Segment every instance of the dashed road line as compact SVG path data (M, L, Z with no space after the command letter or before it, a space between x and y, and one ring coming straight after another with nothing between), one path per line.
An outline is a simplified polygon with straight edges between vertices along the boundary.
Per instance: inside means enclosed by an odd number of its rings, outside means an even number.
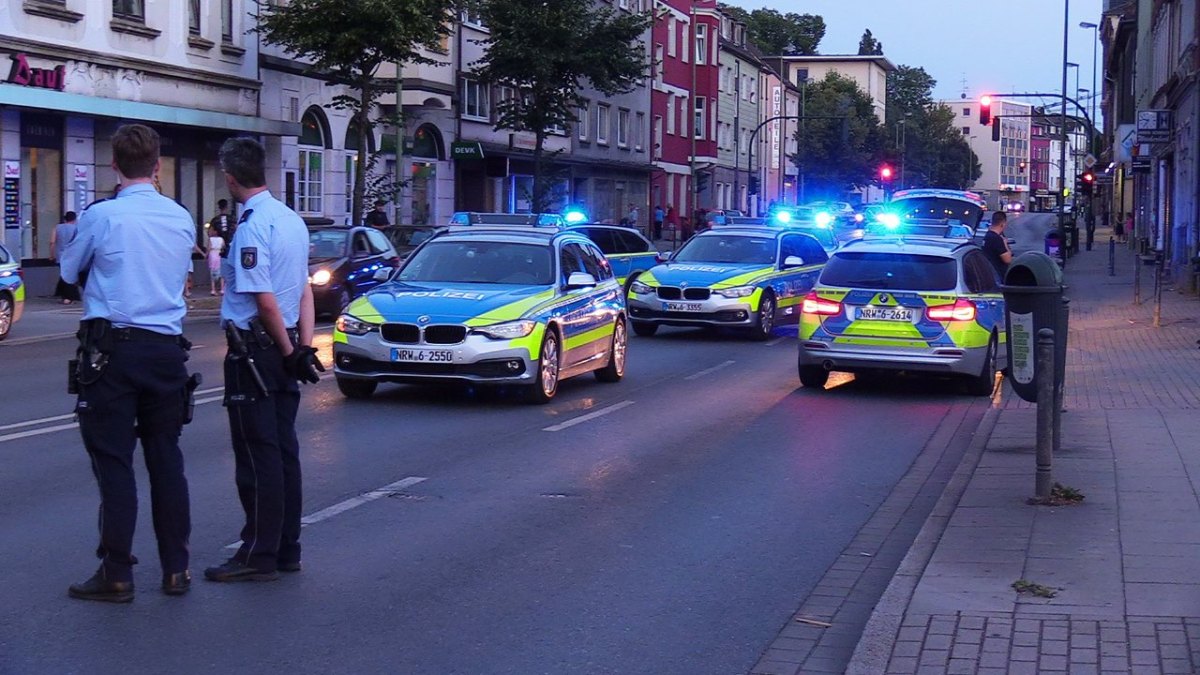
M610 414L633 404L634 402L630 400L626 400L594 411L567 421L541 429L547 432L555 432L564 430L585 422Z
M735 363L733 360L729 360L710 368L706 369L685 377L684 380L689 381L695 380L727 367Z
M428 480L428 477L408 477L329 506L301 519L301 526L305 527L326 520L342 513L387 496L394 494L399 491ZM225 549L237 549L242 545L243 541L239 540L226 546Z

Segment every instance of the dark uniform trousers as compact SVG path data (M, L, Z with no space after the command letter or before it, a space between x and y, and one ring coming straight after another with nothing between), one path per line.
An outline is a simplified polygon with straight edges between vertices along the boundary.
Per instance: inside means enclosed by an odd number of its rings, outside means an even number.
M100 491L99 525L100 543L97 552L105 580L132 581L132 565L138 562L131 552L138 507L133 461L136 442L141 441L151 489L152 517L163 575L186 571L189 560L190 512L188 488L179 440L184 420L187 397L186 351L177 342L128 340L117 340L97 382L81 386L76 408L82 436Z
M266 397L262 396L246 364L230 353L223 364L226 386L225 403L228 412L235 459L235 476L239 497L245 513L245 524L241 533L242 544L233 558L260 571L275 571L279 565L299 562L301 558L300 538L302 497L299 446L295 426L300 398L298 382L284 373L283 356L275 345L263 349L250 339L248 349L269 393Z

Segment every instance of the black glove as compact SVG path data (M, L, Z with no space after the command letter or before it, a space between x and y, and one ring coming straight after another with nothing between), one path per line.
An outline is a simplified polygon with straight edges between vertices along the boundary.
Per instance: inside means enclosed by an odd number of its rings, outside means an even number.
M319 371L324 373L326 369L317 357L317 350L310 346L297 346L292 353L284 358L284 368L286 373L300 382L316 383L320 381Z

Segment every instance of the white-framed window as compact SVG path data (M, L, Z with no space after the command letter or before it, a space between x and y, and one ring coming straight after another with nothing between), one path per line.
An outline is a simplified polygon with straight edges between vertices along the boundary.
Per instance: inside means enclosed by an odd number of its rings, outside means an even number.
M653 139L654 148L653 149L653 155L655 159L661 159L663 155L663 116L656 115L654 118Z
M607 145L610 126L610 104L600 103L597 106L596 131L596 141L598 144Z
M645 124L646 116L644 112L637 112L635 119L633 131L634 146L636 151L642 151L644 142Z
M696 32L695 45L695 61L697 65L703 65L707 62L708 44L708 26L699 22L695 27Z
M475 9L467 9L463 11L461 17L462 23L471 27L482 30L488 29L483 18L482 12L477 8Z
M680 26L680 34L679 38L680 44L680 58L685 63L690 62L689 50L693 49L694 41L692 34L694 23L682 23Z
M582 141L589 141L589 121L590 103L586 102L577 108L576 113L577 119L576 126L578 139Z
M234 33L234 5L233 0L221 0L222 42L229 44L233 43Z
M669 17L667 23L668 40L667 41L667 55L673 58L676 56L677 44L677 23L675 17Z
M114 16L124 19L136 21L140 22L144 22L145 14L144 0L113 0L113 12Z
M693 131L695 139L704 139L706 127L706 115L707 105L705 97L694 97L694 110Z
M189 0L189 11L188 15L189 25L189 34L197 36L201 34L201 13L200 0Z
M688 125L687 121L688 107L687 96L680 96L677 105L677 110L679 118L678 123L679 134L686 137L688 133Z
M345 192L344 209L348 217L352 214L357 162L357 152L347 152L344 158L344 167L345 173L344 188Z
M299 169L297 177L297 211L306 214L323 214L323 175L324 171L323 160L325 143L323 126L315 113L310 110L303 117L301 123L301 134L298 139L299 161Z
M490 103L490 91L487 86L477 80L463 80L462 117L480 121L490 121L491 108Z
M663 81L664 61L664 46L660 43L656 43L655 46L654 56L655 60L654 64L655 80L660 83Z
M673 95L668 95L667 99L666 122L666 133L673 136L676 132L676 116L675 109L676 97Z
M630 121L630 111L622 108L618 110L617 125L617 146L626 149L629 145Z

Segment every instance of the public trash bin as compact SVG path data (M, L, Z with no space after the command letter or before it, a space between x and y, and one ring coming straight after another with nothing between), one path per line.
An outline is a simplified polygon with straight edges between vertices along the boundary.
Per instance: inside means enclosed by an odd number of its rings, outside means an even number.
M1023 400L1037 402L1037 372L1041 368L1036 358L1036 341L1038 332L1043 328L1051 328L1055 333L1055 383L1062 383L1065 375L1067 332L1067 312L1063 296L1064 287L1061 269L1051 256L1035 252L1028 252L1015 257L1005 275L1001 289L1005 298L1008 365L1009 380L1014 390Z
M1060 258L1060 240L1057 230L1051 230L1045 235L1044 242L1044 251L1045 255L1055 258Z

